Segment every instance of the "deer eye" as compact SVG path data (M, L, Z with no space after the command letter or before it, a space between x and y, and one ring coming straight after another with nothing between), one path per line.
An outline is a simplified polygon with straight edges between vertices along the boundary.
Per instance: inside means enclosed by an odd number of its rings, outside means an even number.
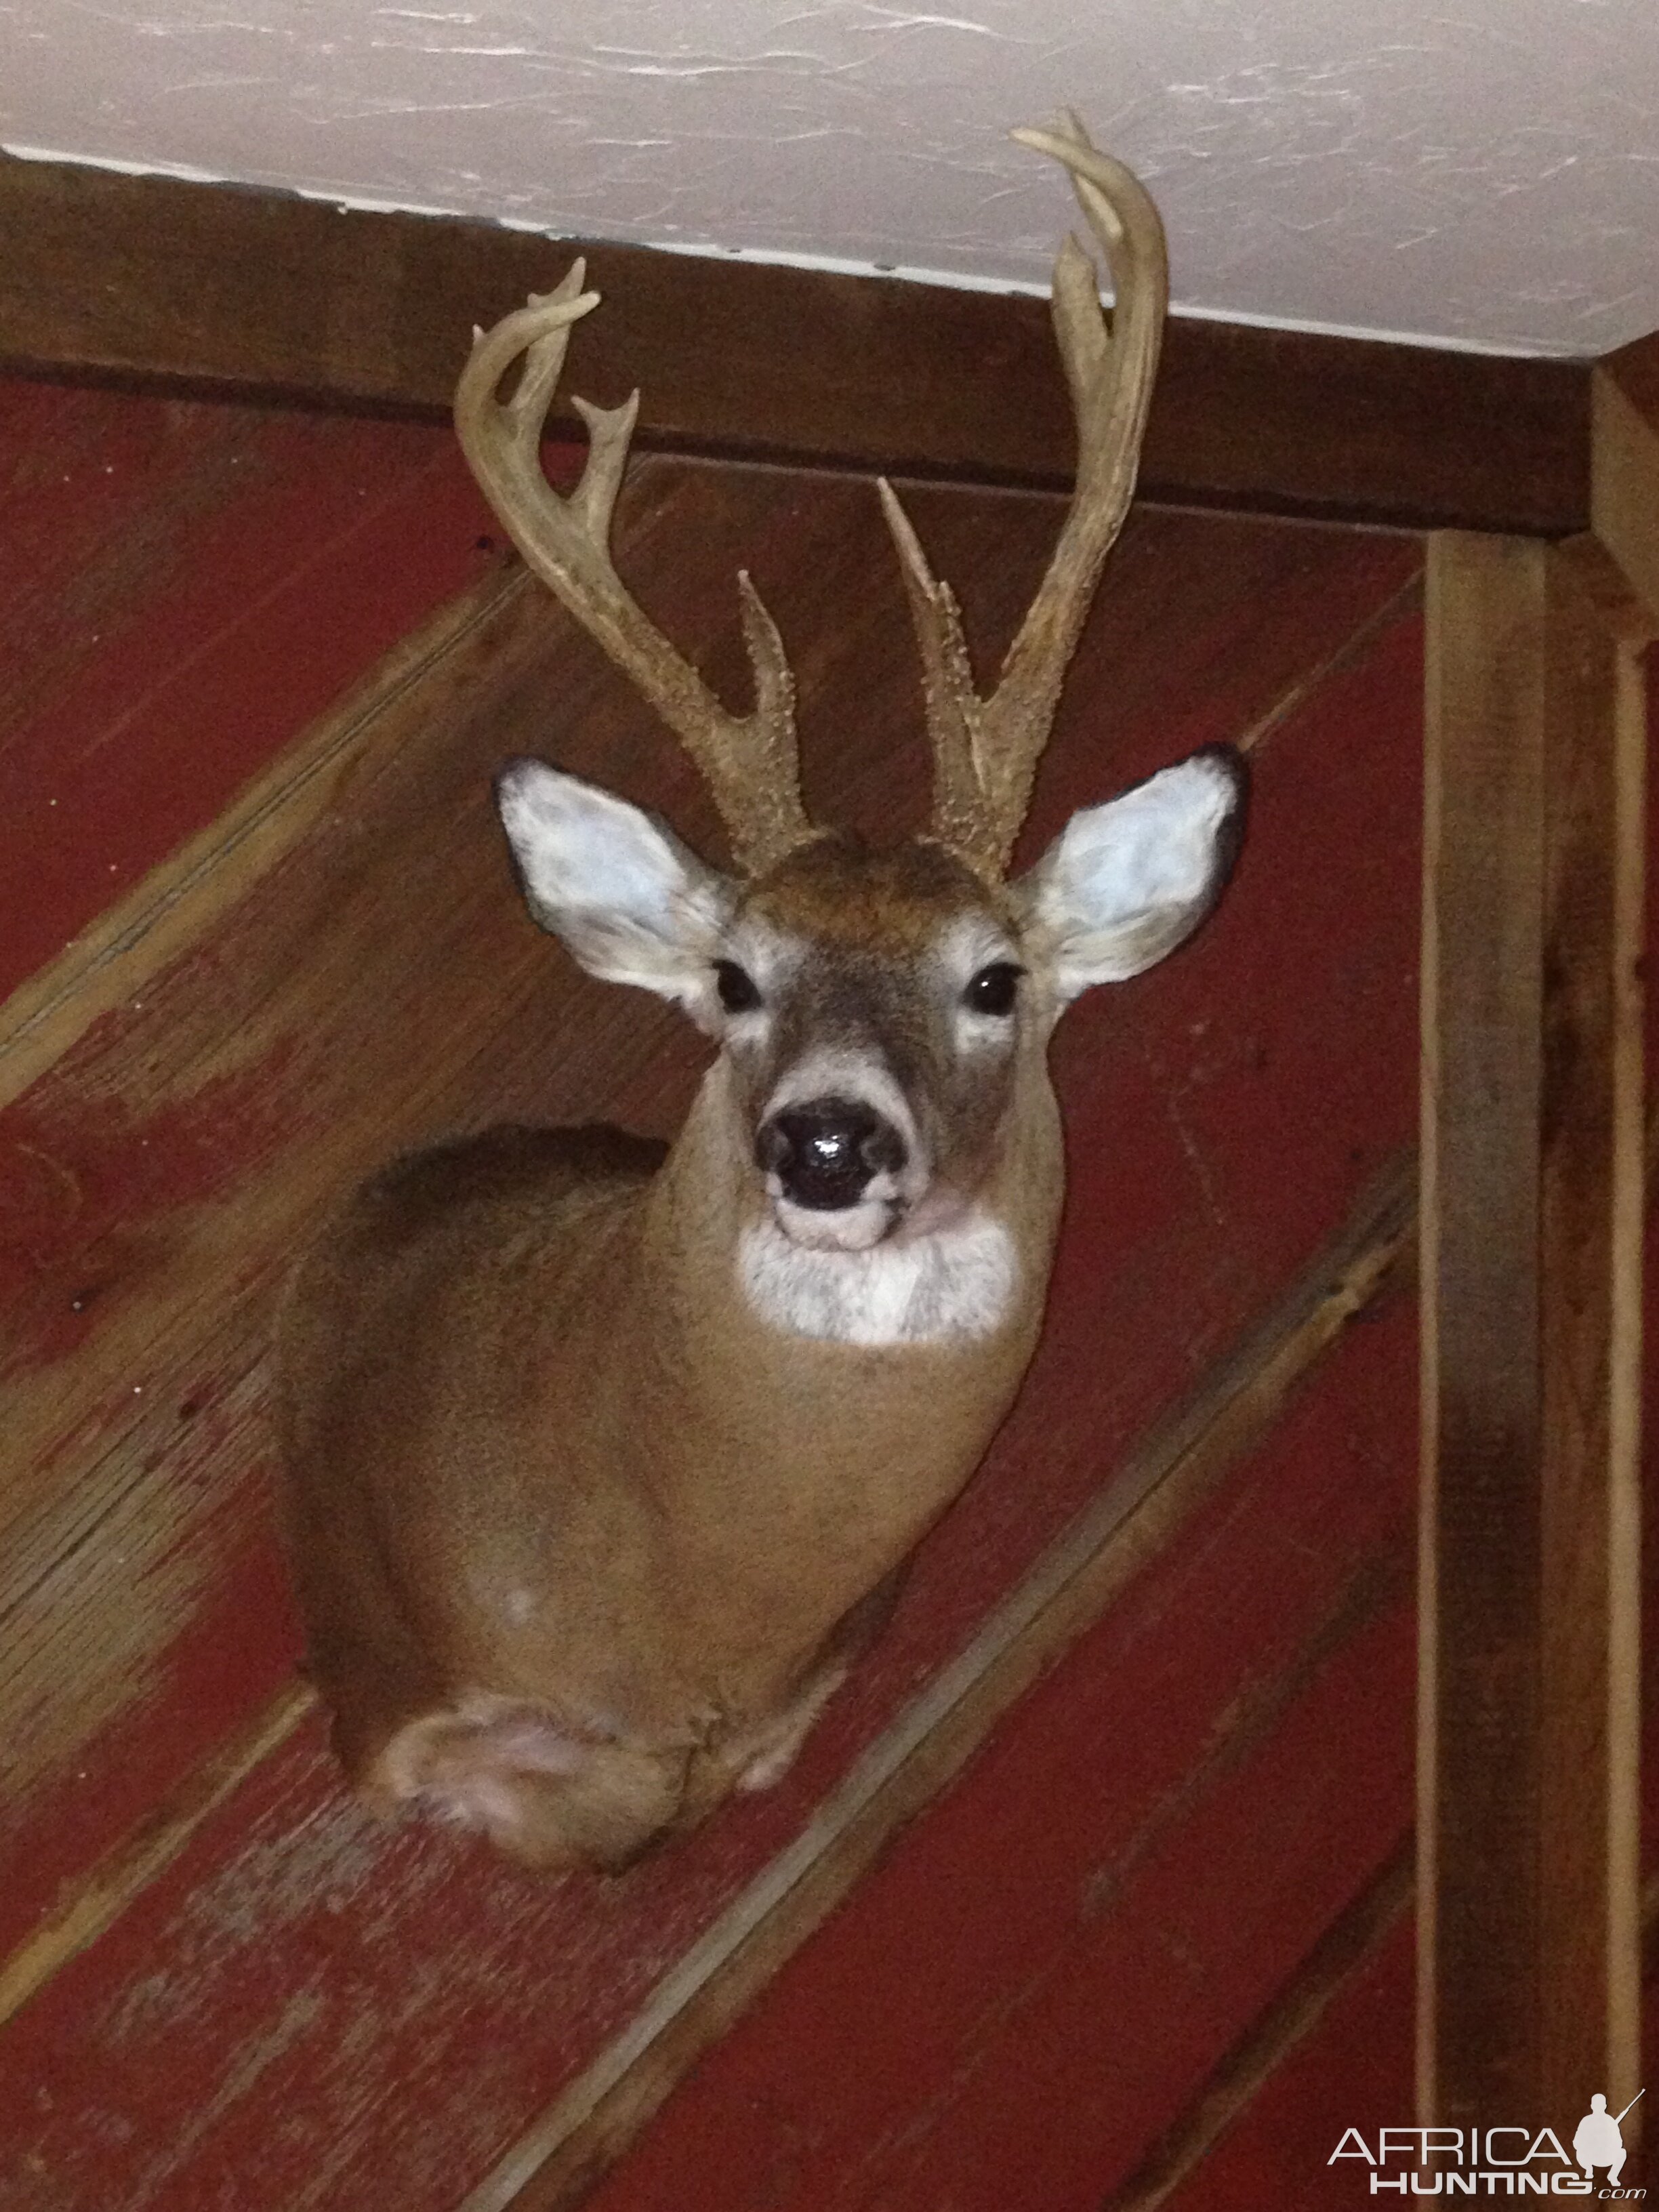
M716 988L721 1006L726 1012L734 1014L750 1010L761 1005L761 994L757 986L745 969L736 963L723 959L714 962Z
M972 976L963 993L963 1005L974 1013L1003 1018L1013 1012L1018 980L1024 971L1012 962L997 962L982 968Z

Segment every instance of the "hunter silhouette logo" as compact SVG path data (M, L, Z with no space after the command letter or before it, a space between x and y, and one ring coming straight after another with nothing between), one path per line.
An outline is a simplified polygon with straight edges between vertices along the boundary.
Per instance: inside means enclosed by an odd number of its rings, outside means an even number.
M1572 2136L1571 2154L1553 2129L1512 2125L1383 2127L1370 2142L1358 2127L1347 2127L1327 2162L1358 2161L1365 2166L1370 2197L1389 2192L1402 2197L1571 2197L1626 2202L1646 2198L1645 2187L1623 2185L1621 2179L1627 2154L1620 2125L1645 2092L1641 2089L1617 2115L1607 2112L1606 2094L1597 2092Z
M1621 2132L1621 2122L1645 2091L1642 2089L1616 2117L1607 2114L1607 2097L1599 2092L1591 2098L1591 2110L1580 2122L1573 2137L1573 2153L1587 2179L1594 2179L1593 2168L1607 2167L1607 2184L1618 2186L1626 2155Z

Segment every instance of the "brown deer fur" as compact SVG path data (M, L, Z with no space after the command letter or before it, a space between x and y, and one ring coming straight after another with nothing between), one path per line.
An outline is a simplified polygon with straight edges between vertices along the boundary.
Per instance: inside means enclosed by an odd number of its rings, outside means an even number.
M1081 424L1079 487L1049 569L991 699L974 693L956 612L890 493L885 495L920 638L938 776L932 834L879 854L811 826L794 787L793 692L776 632L744 584L756 711L730 716L629 597L611 565L607 534L634 410L587 411L594 447L582 484L565 501L541 477L537 442L571 325L593 304L580 272L478 341L456 403L467 453L526 556L634 678L706 769L741 872L720 875L637 809L533 761L507 768L498 796L530 910L592 973L678 1002L720 1047L672 1151L607 1130L500 1130L396 1162L360 1191L299 1273L281 1326L279 1399L289 1529L313 1668L349 1778L380 1808L412 1802L478 1828L532 1863L617 1865L737 1790L774 1781L890 1600L907 1555L970 1476L1017 1390L1037 1334L1063 1190L1060 1126L1044 1060L1052 1024L1080 989L1140 972L1185 939L1218 896L1238 839L1243 771L1211 751L1077 817L1027 878L1001 880L1066 662L1130 495L1164 308L1163 236L1145 192L1073 126L1030 139L1064 161L1115 268L1120 309L1109 341L1086 256L1072 246L1056 267L1056 323ZM520 355L527 363L513 398L496 388Z

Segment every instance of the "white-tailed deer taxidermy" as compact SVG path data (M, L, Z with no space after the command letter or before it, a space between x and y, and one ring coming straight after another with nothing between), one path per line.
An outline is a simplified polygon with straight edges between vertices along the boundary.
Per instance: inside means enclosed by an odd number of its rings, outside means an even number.
M1063 1188L1061 1135L1044 1055L1058 1014L1086 988L1138 975L1185 940L1217 900L1237 843L1244 780L1236 757L1210 750L1076 816L1029 873L1006 878L1066 666L1132 495L1167 301L1163 229L1146 191L1073 121L1018 138L1063 163L1110 265L1116 304L1109 335L1090 257L1069 239L1055 263L1053 314L1080 434L1077 485L1053 557L988 698L976 693L957 613L889 486L880 486L920 641L936 783L929 830L877 851L809 822L798 792L791 679L778 635L746 577L738 579L756 700L746 717L728 714L626 592L608 547L636 403L607 413L580 402L592 448L577 489L560 498L544 477L538 445L572 324L595 306L579 261L558 289L478 337L458 389L455 421L472 470L526 562L641 689L706 776L729 835L735 872L720 873L635 806L532 759L501 773L498 804L529 910L591 974L677 1001L719 1048L672 1148L606 1129L503 1129L401 1159L361 1189L298 1276L281 1328L281 1406L290 1537L314 1672L347 1774L372 1806L424 1805L536 1864L618 1866L728 1795L774 1783L887 1607L906 1557L972 1474L1020 1384L1038 1333Z

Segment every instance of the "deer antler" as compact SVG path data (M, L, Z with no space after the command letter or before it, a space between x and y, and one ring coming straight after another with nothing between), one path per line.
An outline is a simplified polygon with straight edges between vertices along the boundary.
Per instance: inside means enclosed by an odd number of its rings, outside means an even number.
M454 398L454 419L460 442L480 489L528 564L634 683L679 738L709 787L742 870L759 874L813 833L799 793L793 681L779 634L745 572L738 574L744 635L754 676L756 707L747 717L731 714L624 589L612 564L609 534L638 406L638 392L615 410L573 401L590 432L590 453L581 479L568 498L554 493L540 465L540 441L573 324L599 303L599 294L582 290L586 264L579 258L556 288L476 337ZM497 396L504 374L522 355L525 366L510 398Z
M1131 501L1167 305L1167 259L1162 224L1151 198L1128 169L1093 147L1075 114L1060 130L1016 130L1015 139L1060 161L1071 173L1079 204L1108 258L1116 304L1109 337L1093 262L1070 234L1055 261L1051 310L1078 427L1079 457L1073 498L1048 568L1006 656L994 694L977 696L954 593L932 574L915 531L887 482L879 484L884 509L900 556L923 662L927 717L936 763L933 834L994 877L1005 872L1024 815L1067 664L1077 642L1105 558L1120 532Z

